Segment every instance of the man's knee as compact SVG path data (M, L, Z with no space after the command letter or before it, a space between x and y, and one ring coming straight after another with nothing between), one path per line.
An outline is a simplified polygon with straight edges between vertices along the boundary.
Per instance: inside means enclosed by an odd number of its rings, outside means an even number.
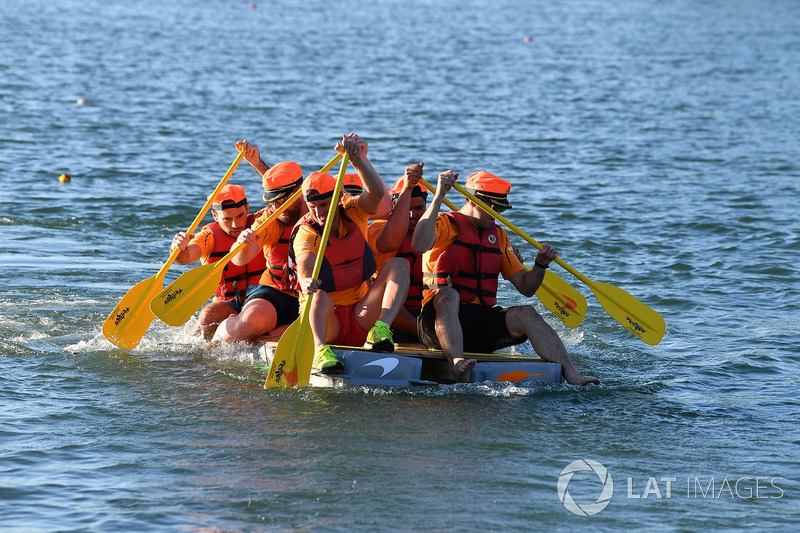
M538 313L534 307L530 305L523 305L521 306L515 306L508 309L507 314L507 322L518 324L532 324L540 322L544 320L542 316Z
M383 266L381 270L386 270L388 278L396 282L402 281L409 282L410 280L410 269L409 262L402 258L395 257L389 259Z
M232 315L236 315L236 312L230 305L225 302L217 301L219 302L214 302L202 308L198 315L198 321L202 326L215 325Z
M456 309L460 303L460 296L458 292L451 287L442 287L437 290L433 300L433 303L438 312L442 309Z

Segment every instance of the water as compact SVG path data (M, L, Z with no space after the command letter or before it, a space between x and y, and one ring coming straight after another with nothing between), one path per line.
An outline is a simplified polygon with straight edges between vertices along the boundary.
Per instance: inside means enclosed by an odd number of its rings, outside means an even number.
M380 1L356 5L280 1L257 4L203 0L107 2L8 2L0 19L0 378L0 523L8 531L509 530L547 529L720 530L746 528L795 531L800 520L800 433L797 428L800 219L798 213L800 5L791 1L529 2ZM130 286L158 272L173 234L187 227L234 157L233 141L250 138L270 162L297 160L308 172L328 161L338 134L355 130L370 142L370 159L390 185L409 163L424 161L429 180L449 167L465 175L483 168L513 181L511 220L541 242L553 243L566 261L593 280L618 285L662 313L668 327L659 346L645 346L606 314L586 286L559 268L555 271L588 296L588 316L579 329L570 331L548 315L580 369L603 379L602 387L479 385L407 390L383 389L264 391L262 372L252 368L252 353L240 345L209 349L182 329L154 323L138 348L127 353L104 341L99 326ZM556 486L566 465L587 458L606 466L614 481L611 504L594 517L575 516L561 503ZM603 487L594 472L577 471L567 489L582 506L597 501ZM232 178L257 197L258 176L244 164ZM505 304L526 301L506 287L500 295ZM65 171L74 179L62 187L56 177ZM187 268L174 267L167 282Z

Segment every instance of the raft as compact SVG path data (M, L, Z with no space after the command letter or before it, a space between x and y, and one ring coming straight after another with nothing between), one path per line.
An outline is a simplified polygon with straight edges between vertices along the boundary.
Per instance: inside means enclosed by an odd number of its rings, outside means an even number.
M398 344L392 354L373 352L363 348L344 346L331 346L344 366L342 374L328 374L312 373L308 385L317 387L376 386L398 387L433 386L456 383L456 379L449 362L441 351L428 349L420 344ZM478 361L470 374L470 383L509 382L521 383L535 381L558 383L562 382L562 368L560 364L546 362L538 357L512 352L497 352L489 354L469 353L465 355ZM271 363L278 340L266 339L257 344L258 357Z

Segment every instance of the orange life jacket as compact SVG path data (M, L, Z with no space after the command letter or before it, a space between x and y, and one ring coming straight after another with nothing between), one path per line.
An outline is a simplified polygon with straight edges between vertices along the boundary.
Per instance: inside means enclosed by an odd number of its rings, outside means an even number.
M321 289L327 292L335 292L355 287L370 279L375 272L377 265L374 254L359 226L347 216L343 208L339 205L339 224L346 224L347 234L343 239L331 234L324 253L324 258L320 273L320 278L322 282ZM310 226L320 237L325 229L313 220L309 212L296 225L291 235L289 249L289 262L291 270L296 273L297 264L292 244L299 228L303 225Z
M266 259L263 254L257 254L247 265L239 266L229 262L224 269L221 281L214 293L214 299L222 301L235 301L243 305L247 287L251 284L258 284L260 279L266 268ZM211 231L214 237L214 245L212 251L207 260L201 262L204 264L215 263L228 254L236 240L224 231L216 221L205 226ZM255 219L255 215L249 214L246 227L250 227Z
M423 278L422 261L422 254L414 252L411 246L413 233L408 233L405 237L396 253L396 257L403 257L409 262L410 270L410 282L407 299L404 304L404 308L416 310L421 309L422 303Z
M281 291L289 293L296 293L295 285L297 281L289 267L289 245L293 227L280 223L283 228L282 235L275 244L271 247L266 255L266 265L267 269L261 277L260 283L263 285L270 285Z
M453 243L438 256L433 272L424 272L425 288L434 290L446 286L451 286L459 292L461 303L469 303L478 298L481 304L487 306L494 306L496 302L498 279L502 266L502 257L497 226L487 229L476 229L464 214L457 212L443 213L459 227L459 232Z

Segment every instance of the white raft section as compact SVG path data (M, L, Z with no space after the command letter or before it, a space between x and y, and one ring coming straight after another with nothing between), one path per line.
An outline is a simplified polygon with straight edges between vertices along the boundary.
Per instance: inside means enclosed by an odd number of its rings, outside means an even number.
M428 350L422 347L400 347L393 353L379 353L351 347L335 346L334 351L345 366L342 374L326 374L312 373L309 384L316 387L373 386L402 387L415 386L432 386L454 383L455 379L449 363L440 351ZM491 354L470 354L466 356L478 360L470 375L470 382L476 383L491 382L513 382L520 383L534 381L561 383L561 364L544 362L537 357L510 353ZM258 356L271 363L274 352L275 343L269 342L259 345Z

